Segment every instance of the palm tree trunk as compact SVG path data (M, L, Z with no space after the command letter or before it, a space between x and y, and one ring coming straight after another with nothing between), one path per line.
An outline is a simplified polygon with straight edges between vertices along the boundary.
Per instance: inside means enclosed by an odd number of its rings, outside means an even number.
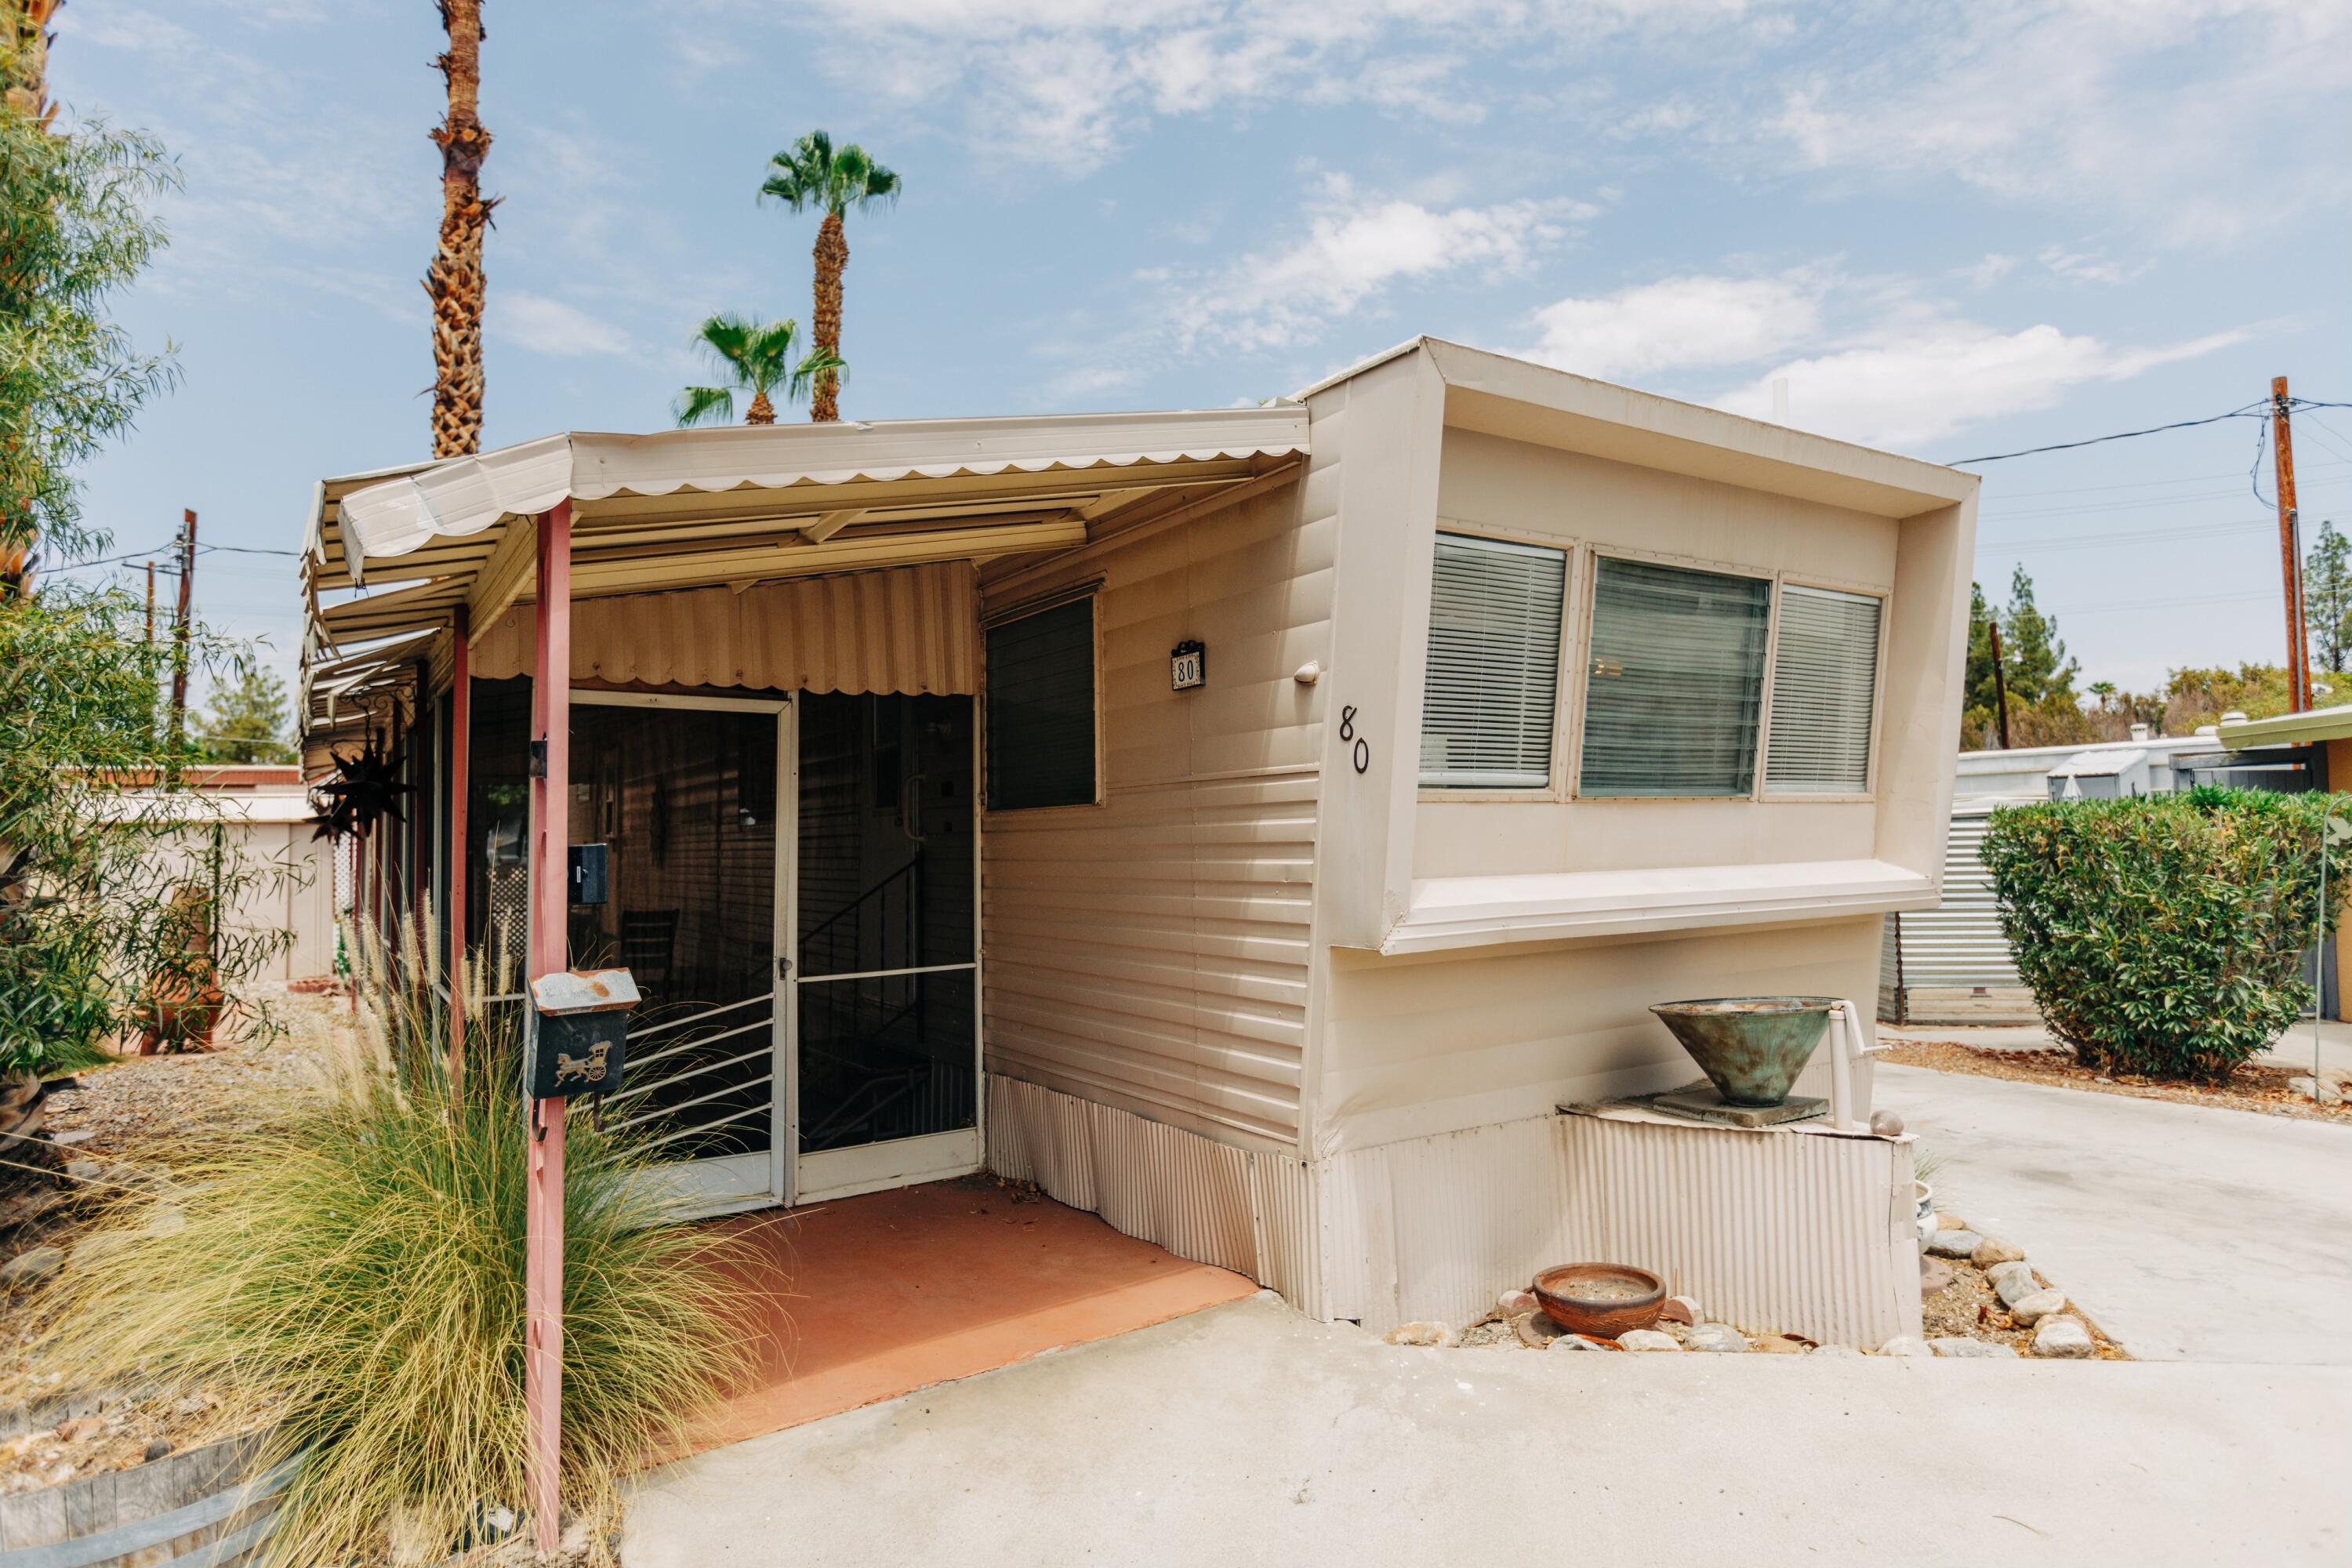
M754 395L747 410L746 424L753 426L772 426L775 422L775 414L772 403L765 391L758 391Z
M842 321L843 277L849 256L841 213L829 210L822 224L814 252L815 276L813 328L814 348L838 358ZM838 373L828 369L817 374L812 392L811 422L835 422L839 418L837 400Z
M63 0L0 0L0 98L8 112L21 114L46 128L55 116L56 107L47 98L46 73L48 24ZM0 540L0 603L21 599L31 594L34 553L37 542L27 519L22 527L8 527Z
M481 196L478 173L493 139L478 119L481 0L437 0L449 47L435 62L447 82L447 109L444 122L430 134L443 153L444 212L436 253L424 283L434 310L433 346L436 373L433 434L435 457L467 455L478 450L483 413L484 384L481 333L485 290L481 247L497 200Z
M47 96L46 64L48 39L47 26L64 0L0 0L0 85L9 109L47 126L57 110Z

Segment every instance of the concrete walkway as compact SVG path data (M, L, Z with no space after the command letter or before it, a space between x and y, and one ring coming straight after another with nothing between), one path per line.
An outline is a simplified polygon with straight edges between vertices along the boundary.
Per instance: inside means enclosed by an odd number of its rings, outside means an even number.
M2315 1037L2312 1022L2306 1019L2292 1027L2269 1049L2260 1054L2256 1060L2302 1073L2314 1071L2315 1059L2323 1071L2352 1072L2352 1024L2321 1020ZM1990 1049L2061 1049L2042 1025L1985 1026L1879 1025L1878 1035L1882 1040L1946 1041Z
M2352 1442L2352 1371L2172 1364L1536 1353L1391 1349L1353 1327L1318 1325L1264 1296L718 1450L649 1475L629 1505L626 1568L818 1568L836 1564L1113 1564L1377 1568L1517 1563L1969 1564L2339 1563L2352 1559L2341 1494Z
M1940 1207L2025 1246L2040 1272L2064 1289L2107 1331L2140 1358L2227 1363L2352 1364L2352 1127L2124 1097L1881 1063L1875 1068L1875 1103L1896 1110L1941 1166L1931 1176Z

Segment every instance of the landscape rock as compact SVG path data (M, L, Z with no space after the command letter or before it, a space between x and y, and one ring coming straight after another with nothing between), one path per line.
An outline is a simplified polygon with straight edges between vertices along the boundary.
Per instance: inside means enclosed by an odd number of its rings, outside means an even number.
M126 1251L131 1244L131 1237L126 1231L99 1231L83 1238L72 1247L68 1267L77 1270L98 1267Z
M1675 1295L1667 1298L1661 1310L1661 1321L1695 1325L1702 1321L1704 1315L1696 1299L1686 1295Z
M1966 1230L1970 1228L1963 1220L1948 1214L1938 1212L1934 1216L1938 1230Z
M1956 1278L1956 1271L1951 1262L1929 1255L1921 1259L1920 1288L1923 1298L1939 1293L1952 1285Z
M59 1147L72 1147L87 1142L96 1135L93 1129L78 1129L70 1131L54 1131L49 1134L48 1142Z
M2095 1354L2095 1347L2086 1327L2079 1319L2062 1315L2042 1318L2032 1342L2032 1353L2038 1357L2069 1359L2087 1358Z
M1392 1345L1441 1348L1452 1347L1459 1343L1459 1333L1451 1324L1432 1321L1423 1321L1405 1323L1388 1331L1384 1338L1385 1342Z
M142 1227L145 1235L163 1236L174 1234L185 1228L188 1222L183 1210L173 1205L157 1205L148 1215Z
M2015 1359L2016 1352L2007 1344L1959 1336L1944 1336L1929 1341L1934 1354L1942 1357L1958 1359Z
M2033 1277L2031 1268L2024 1261L2019 1260L1997 1265L1984 1271L1989 1284L1997 1290L2003 1280L2021 1274L2030 1280Z
M1925 1339L1909 1335L1899 1335L1887 1341L1879 1347L1877 1353L1882 1356L1910 1357L1932 1357L1936 1352Z
M1935 1255L1957 1258L1969 1258L1981 1243L1982 1238L1978 1233L1968 1230L1940 1229L1928 1244L1928 1250Z
M1893 1138L1901 1136L1905 1130L1905 1122L1899 1114L1890 1110L1881 1109L1872 1114L1869 1124L1872 1132L1881 1137Z
M167 1438L158 1437L148 1444L142 1453L142 1462L152 1462L167 1456L173 1451L173 1443Z
M100 1435L106 1430L106 1422L100 1417L90 1415L70 1418L58 1424L54 1430L54 1436L60 1441L70 1443L83 1441Z
M1503 1291L1497 1300L1497 1310L1507 1319L1539 1310L1540 1303L1532 1291L1525 1289L1514 1289Z
M1727 1324L1710 1322L1695 1325L1684 1339L1685 1347L1691 1351L1721 1353L1745 1353L1749 1348L1746 1338L1735 1328Z
M1999 1277L1994 1282L1995 1292L2004 1306L2012 1310L2021 1301L2045 1289L2036 1279L2031 1270L2021 1263Z
M1756 1341L1752 1348L1757 1353L1770 1354L1805 1354L1808 1348L1802 1342L1780 1335L1764 1335Z
M65 1168L67 1175L71 1179L81 1182L96 1182L103 1176L104 1169L99 1163L86 1160L75 1160L68 1163Z
M1543 1349L1566 1332L1544 1312L1538 1311L1513 1319L1513 1325L1519 1342L1531 1348Z
M19 1253L0 1265L0 1289L22 1289L50 1279L59 1272L66 1261L65 1252L58 1247L45 1245Z
M1834 1344L1824 1344L1815 1348L1811 1353L1815 1356L1847 1358L1859 1358L1864 1353L1854 1347Z
M2336 1081L2315 1079L2307 1074L2289 1079L2289 1088L2291 1091L2324 1105L2340 1103L2345 1097L2341 1085Z
M1969 1256L1969 1261L1981 1269L1989 1270L2003 1263L2022 1261L2026 1256L2023 1249L2000 1237L1986 1236Z
M2063 1311L2067 1302L2064 1292L2053 1289L2038 1290L2020 1300L2011 1307L2011 1319L2021 1327L2030 1327L2043 1320Z
M1605 1352L1612 1347L1606 1342L1582 1334L1562 1333L1551 1341L1546 1348L1549 1351L1581 1352Z
M1644 1329L1630 1331L1617 1337L1621 1349L1634 1352L1680 1352L1682 1347L1672 1335L1654 1330Z

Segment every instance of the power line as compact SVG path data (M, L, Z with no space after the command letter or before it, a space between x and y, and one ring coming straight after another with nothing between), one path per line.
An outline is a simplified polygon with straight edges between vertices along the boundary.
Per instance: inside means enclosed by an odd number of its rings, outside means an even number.
M1956 459L1950 466L1992 462L2026 456L2074 449L2113 441L2133 438L2174 430L2210 425L2239 417L2267 418L2268 405L2265 401L2248 405L2223 414L2063 443L2059 443L2010 452Z
M2029 491L2003 491L1997 500L2008 500L2158 488L2224 479L2235 480L2239 476L2238 471L2232 470L2179 477L2174 479L2061 488ZM2311 466L2339 467L2347 465L2339 462Z

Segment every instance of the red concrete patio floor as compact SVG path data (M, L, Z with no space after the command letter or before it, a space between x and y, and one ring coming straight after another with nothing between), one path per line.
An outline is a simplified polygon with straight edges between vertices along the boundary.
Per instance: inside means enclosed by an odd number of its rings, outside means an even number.
M973 1176L724 1222L751 1245L749 1285L770 1300L754 1385L730 1400L697 1447L717 1447L1004 1365L1054 1348L1099 1340L1249 1295L1257 1286L1242 1275L1182 1259L1152 1244L1125 1236L1096 1216Z

